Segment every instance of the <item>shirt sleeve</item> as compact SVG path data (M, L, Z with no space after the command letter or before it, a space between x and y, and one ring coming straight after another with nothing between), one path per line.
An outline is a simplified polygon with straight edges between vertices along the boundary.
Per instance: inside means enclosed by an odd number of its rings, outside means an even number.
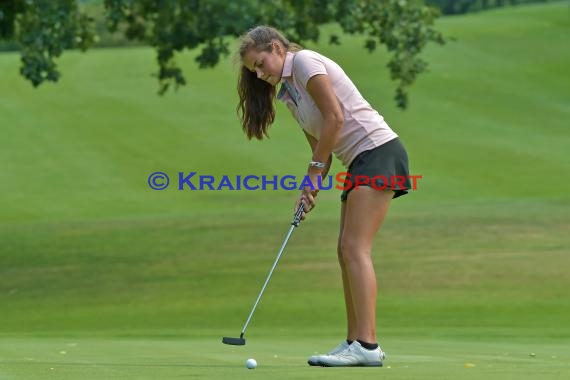
M301 83L305 89L310 78L316 75L321 74L328 74L323 60L314 52L307 50L302 50L296 54L293 70L293 74L298 82Z

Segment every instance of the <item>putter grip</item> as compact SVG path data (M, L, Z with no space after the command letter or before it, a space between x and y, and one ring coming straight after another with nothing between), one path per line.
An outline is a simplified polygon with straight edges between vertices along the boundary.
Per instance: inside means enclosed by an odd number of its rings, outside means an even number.
M294 216L293 220L290 224L296 227L299 226L301 220L301 216L303 212L303 206L304 205L300 204L298 209Z

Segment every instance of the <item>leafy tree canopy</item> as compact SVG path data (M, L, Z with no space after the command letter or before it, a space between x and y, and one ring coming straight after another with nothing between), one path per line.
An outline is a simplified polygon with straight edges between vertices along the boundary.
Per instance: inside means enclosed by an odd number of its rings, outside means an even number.
M506 6L533 3L543 3L554 0L426 0L426 3L438 7L444 15L461 14Z
M228 36L239 36L255 25L266 24L281 29L293 42L319 41L319 24L338 23L344 33L365 36L364 48L373 52L380 43L385 46L390 55L388 66L393 80L398 82L395 99L399 107L405 108L408 102L407 91L418 75L426 70L427 63L419 57L428 42L444 43L443 36L433 27L439 11L426 5L420 0L168 0L104 0L105 16L110 31L122 30L128 39L148 44L157 51L159 91L162 95L171 86L185 85L186 80L175 59L175 54L185 49L201 48L196 60L200 68L212 67L230 53ZM77 48L87 50L97 39L90 16L82 12L77 0L0 0L0 39L15 39L19 43L22 57L21 74L37 87L45 81L56 81L61 77L55 61L66 49ZM330 43L340 44L340 36L331 36Z

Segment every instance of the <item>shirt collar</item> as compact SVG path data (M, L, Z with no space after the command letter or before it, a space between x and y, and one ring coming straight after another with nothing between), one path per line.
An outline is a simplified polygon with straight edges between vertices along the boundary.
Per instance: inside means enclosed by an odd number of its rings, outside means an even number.
M286 102L286 99L293 99L292 95L290 94L286 84L287 82L286 78L291 78L292 74L293 64L295 54L291 52L287 52L285 58L280 83L281 81L281 87L277 95L278 100Z
M295 54L291 52L287 52L285 57L284 64L282 72L282 78L287 78L292 76L293 62L293 60L295 56Z

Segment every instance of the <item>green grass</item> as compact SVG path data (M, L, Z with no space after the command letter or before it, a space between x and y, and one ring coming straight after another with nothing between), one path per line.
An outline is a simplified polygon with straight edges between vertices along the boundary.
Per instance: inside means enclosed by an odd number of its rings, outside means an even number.
M260 378L304 379L366 375L375 369L318 369L305 366L307 355L333 347L344 334L343 304L335 251L338 219L339 191L321 192L317 211L296 230L247 333L247 347L231 347L220 344L221 336L237 336L287 230L296 193L289 191L205 191L149 190L146 179L153 171L164 171L174 179L179 171L213 175L303 175L309 147L284 107L278 106L278 119L267 142L246 142L235 117L235 69L227 60L213 70L197 70L191 53L180 57L190 84L175 94L156 97L154 53L147 48L93 50L86 54L67 52L60 61L63 74L60 83L34 89L18 75L19 56L15 54L0 54L0 163L0 380L58 378ZM570 324L568 233L570 229L569 131L570 107L570 49L567 4L555 3L503 9L441 20L438 27L455 40L442 47L430 47L425 55L431 70L412 87L410 111L398 111L392 100L394 85L387 77L385 52L365 53L362 39L345 37L341 47L311 46L336 59L399 134L409 151L413 173L423 175L417 192L395 201L376 243L375 260L379 284L378 324L380 341L390 357L380 375L393 379L480 379L567 378L570 373ZM249 356L258 359L259 367L253 372L242 367Z
M382 378L395 379L458 379L479 379L485 377L507 379L533 378L529 374L543 378L563 378L562 374L567 371L570 352L567 345L557 344L546 344L537 349L510 343L497 344L488 342L460 343L446 340L428 341L421 339L386 339L396 352L383 369L363 368L309 368L305 363L306 358L303 352L313 353L315 345L305 339L277 338L249 342L246 347L220 347L220 343L200 338L192 341L176 339L37 339L31 340L11 339L6 341L10 349L0 349L0 355L9 355L16 358L1 364L9 367L13 378L100 378L172 379L179 378L317 379L333 376L337 379L351 379L362 376L370 376L380 370ZM252 356L256 358L259 366L254 370L245 369L245 360Z

